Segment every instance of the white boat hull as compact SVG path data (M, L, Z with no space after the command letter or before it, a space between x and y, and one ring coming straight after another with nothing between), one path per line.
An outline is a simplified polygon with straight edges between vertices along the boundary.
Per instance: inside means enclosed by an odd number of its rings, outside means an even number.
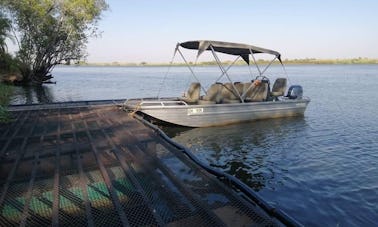
M127 105L126 107L131 110L137 108L137 111L162 121L177 125L191 127L205 127L225 125L262 119L273 118L287 117L303 115L310 100L311 99L305 98L304 99L292 100L289 99L277 101L261 102L250 102L244 103L222 104L194 105L166 105L162 104L141 106L133 105Z

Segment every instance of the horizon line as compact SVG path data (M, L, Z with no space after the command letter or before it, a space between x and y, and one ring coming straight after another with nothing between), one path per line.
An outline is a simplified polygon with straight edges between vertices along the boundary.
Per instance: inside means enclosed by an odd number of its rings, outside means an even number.
M378 58L358 57L356 58L295 58L291 59L287 58L281 60L284 63L308 63L317 64L315 63L324 64L360 64L378 64ZM170 62L153 62L141 61L137 62L127 61L106 61L102 62L98 61L81 61L76 65L142 65L140 66L147 65L170 65ZM202 61L197 63L197 65L213 64L217 61ZM270 60L258 59L257 62L262 63L270 62ZM178 65L185 65L185 62L174 62L171 64ZM228 63L233 61L227 60L222 63ZM237 62L245 62L242 60L238 60ZM194 64L193 62L189 62L189 64Z

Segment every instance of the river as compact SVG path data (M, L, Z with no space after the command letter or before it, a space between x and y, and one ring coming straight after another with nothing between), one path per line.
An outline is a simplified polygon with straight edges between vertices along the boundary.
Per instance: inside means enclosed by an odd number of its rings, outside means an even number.
M267 200L307 226L377 226L378 220L378 65L290 65L285 67L292 84L301 84L304 89L304 95L310 97L311 101L303 117L276 119L212 128L189 129L172 127L163 128L170 137L188 147L203 161L214 167L236 176L251 187ZM190 81L190 71L184 67L56 67L53 72L55 84L48 84L39 89L25 89L17 88L11 103L16 104L45 102L130 98L134 97L175 96L182 94ZM218 67L199 67L194 69L207 85L220 75ZM237 66L231 74L236 81L249 76L246 67ZM267 73L274 78L284 75L276 65Z

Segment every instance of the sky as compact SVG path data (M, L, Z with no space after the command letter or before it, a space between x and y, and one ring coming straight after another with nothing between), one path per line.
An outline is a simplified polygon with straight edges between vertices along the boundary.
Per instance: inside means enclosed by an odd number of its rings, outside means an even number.
M267 0L151 0L107 0L110 9L104 13L99 23L99 29L103 34L97 38L91 38L87 48L88 52L87 62L150 62L161 63L170 61L176 43L192 40L214 40L245 43L275 50L281 53L283 59L308 58L320 58L325 59L365 57L372 58L378 58L378 0Z

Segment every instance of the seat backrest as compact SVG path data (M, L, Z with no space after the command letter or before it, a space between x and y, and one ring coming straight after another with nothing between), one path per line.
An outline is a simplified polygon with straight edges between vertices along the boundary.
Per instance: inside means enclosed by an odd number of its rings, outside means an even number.
M243 86L243 90L244 98L249 97L250 97L252 93L252 89L251 88L252 82L246 82L248 83L244 83Z
M233 86L232 83L226 83L223 85L222 92L222 96L224 99L231 100L240 100L239 95L242 95L244 90L244 84L239 82L235 82Z
M222 88L221 93L223 99L232 100L238 99L237 94L234 89L232 83L225 83Z
M206 95L204 95L202 99L206 101L213 101L217 103L220 103L222 100L222 96L221 92L223 87L223 84L219 83L214 83L216 84L212 84L208 90Z
M240 96L243 94L244 90L244 84L240 82L235 82L234 85L238 92ZM237 97L238 99L240 98L238 97Z
M272 88L272 92L274 95L275 96L283 96L286 90L287 84L287 79L285 78L277 78L274 83Z
M201 86L200 83L196 82L193 82L189 87L185 97L194 101L198 101L200 97L200 90Z
M184 96L180 98L180 100L184 101L189 104L195 104L199 101L200 97L200 91L201 87L200 83L196 82L192 82Z
M253 102L263 101L267 99L268 91L268 83L263 82L258 84L248 82L250 83L244 83L244 93L246 93L245 98L246 101L255 101Z

